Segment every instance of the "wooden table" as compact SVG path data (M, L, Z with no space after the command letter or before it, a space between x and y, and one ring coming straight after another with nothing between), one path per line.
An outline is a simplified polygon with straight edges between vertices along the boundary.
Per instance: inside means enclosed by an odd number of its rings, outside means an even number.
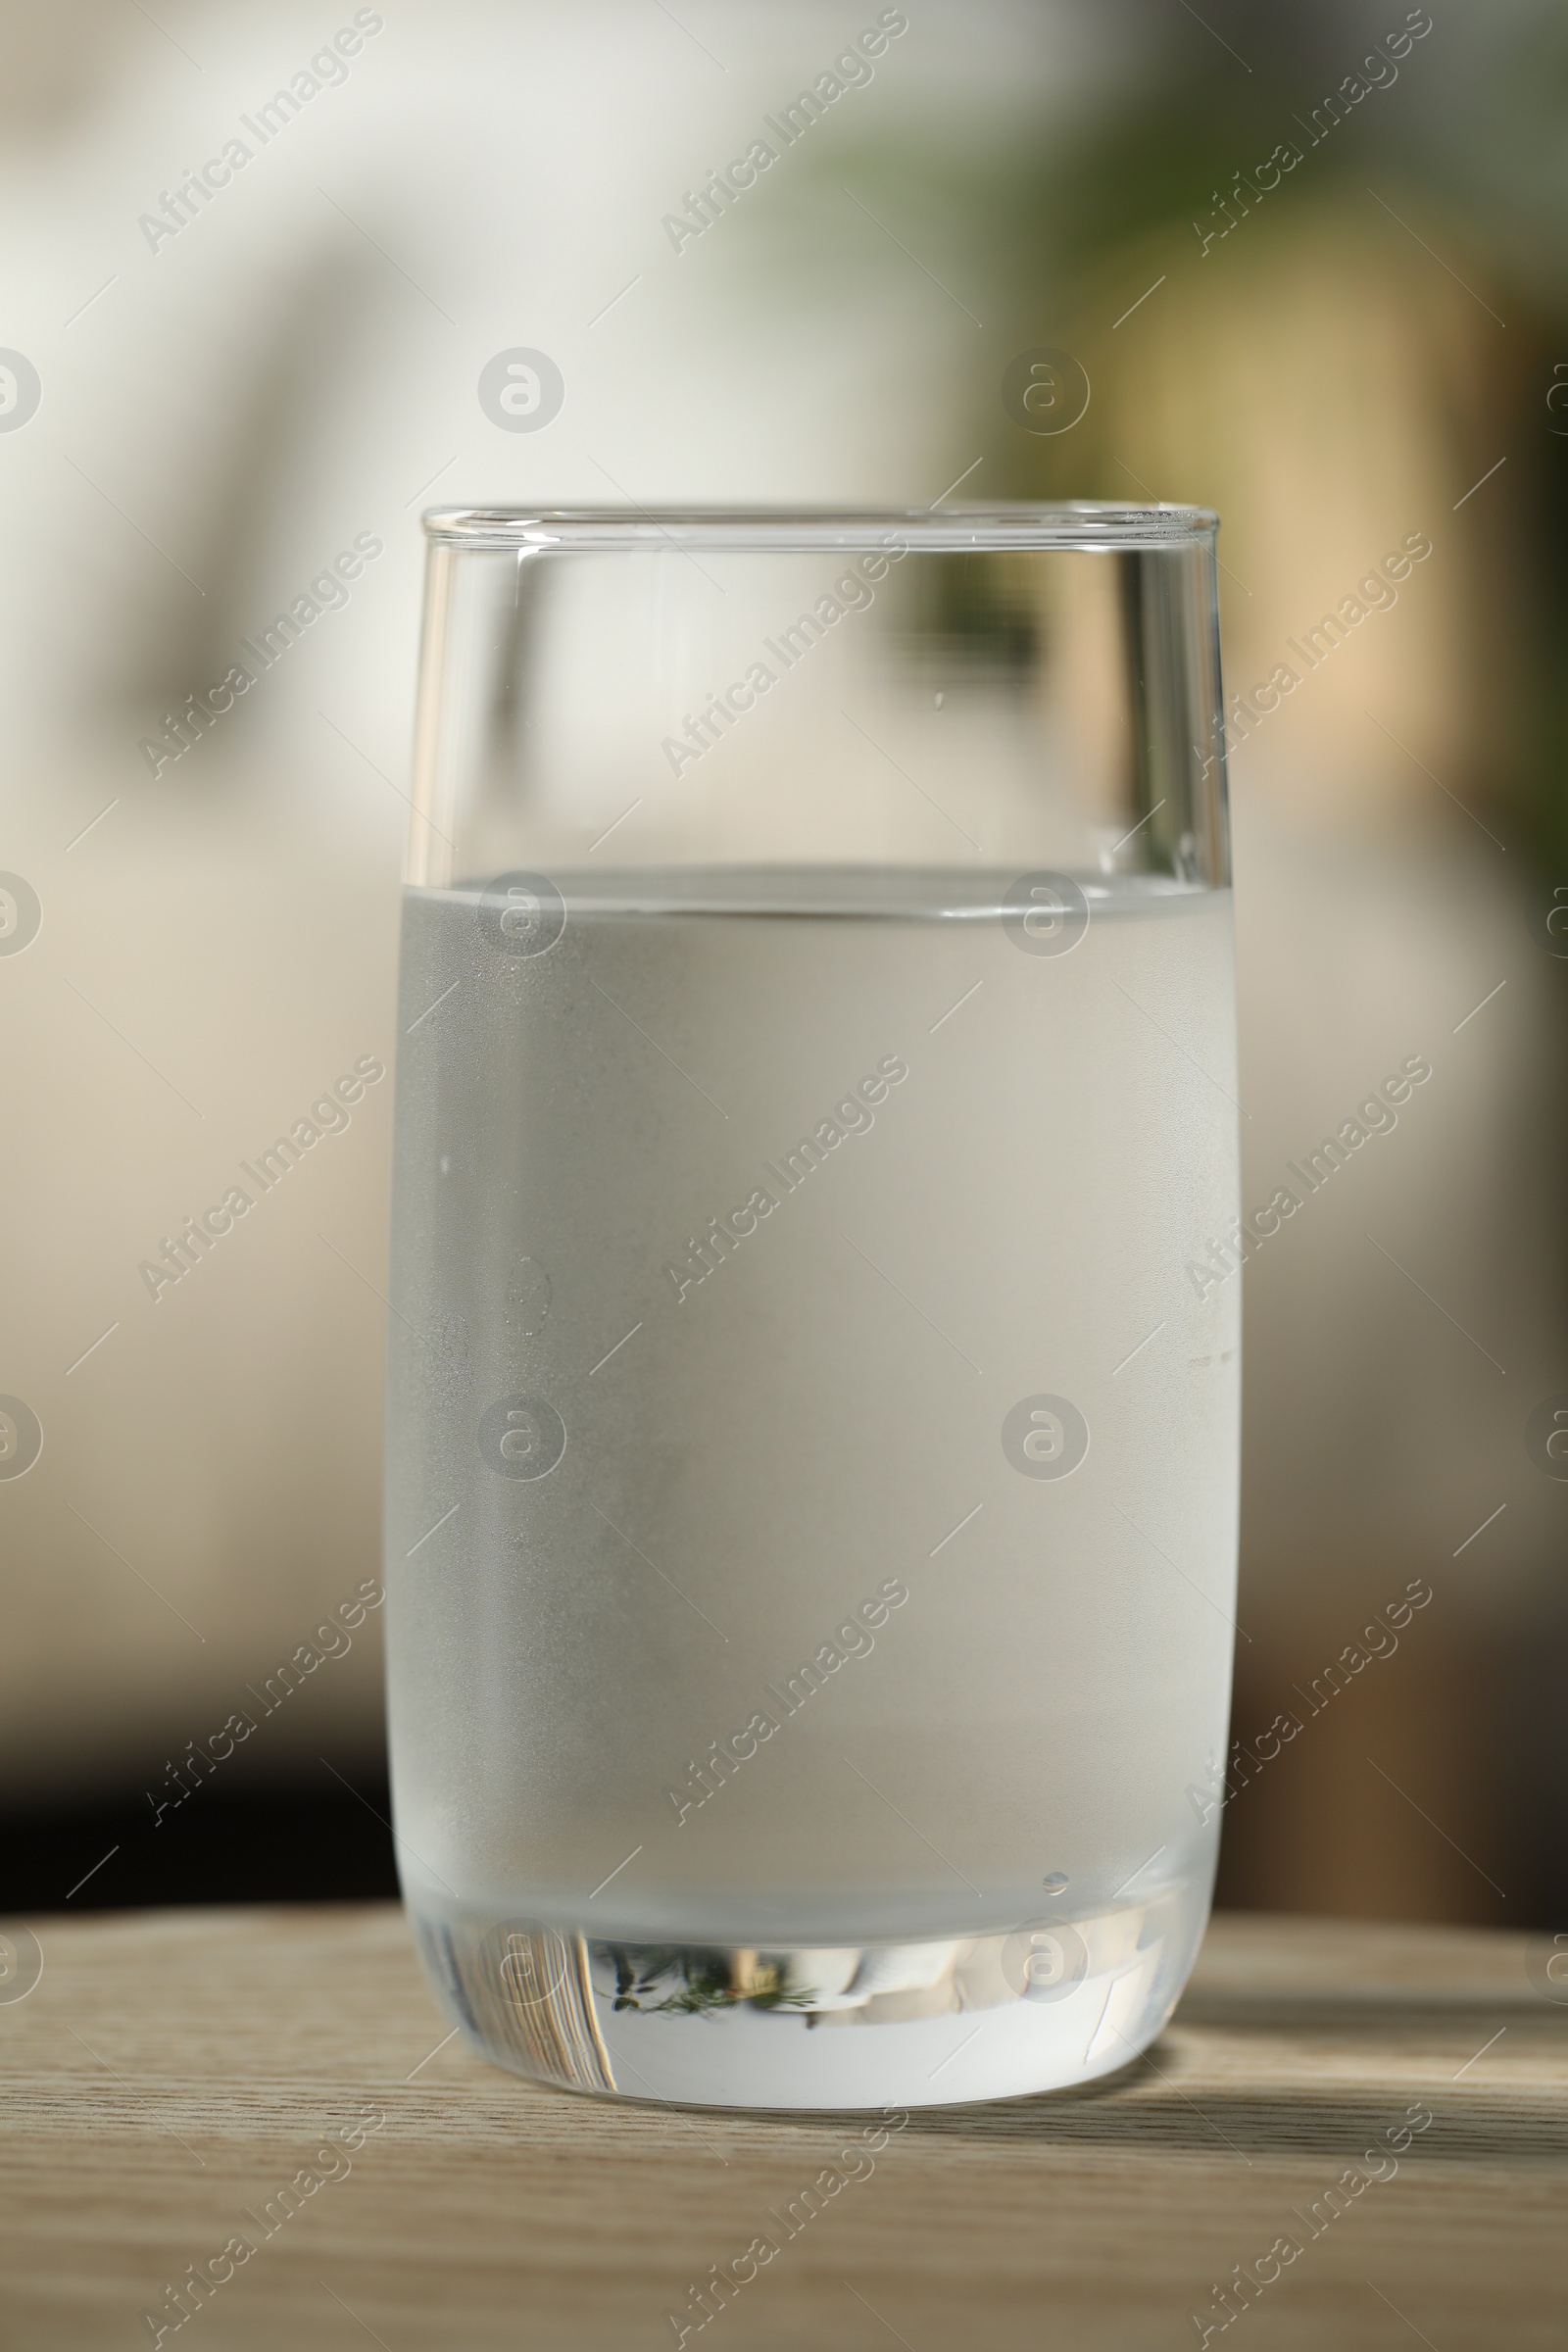
M677 2342L669 2319L712 2265L730 2262L844 2143L857 2119L761 2119L596 2102L511 2079L448 2040L395 1908L378 1906L40 1919L44 1976L26 1999L0 2004L0 2343L24 2352L150 2344L161 2313L167 2345L359 2352L373 2339L394 2352L610 2352ZM1200 2343L1201 2314L1217 2346L1526 2351L1568 2343L1568 2012L1542 1991L1543 1947L1521 1936L1228 1916L1217 1919L1179 2015L1149 2058L1086 2093L918 2113L690 2344L819 2352L1140 2352ZM177 2331L166 2291L238 2232L257 2248ZM1301 2248L1222 2331L1212 2290L1239 2264L1255 2277L1282 2236ZM1393 2171L1362 2159L1413 2106L1432 2116ZM322 2182L291 2212L276 2194L305 2166ZM1324 2200L1352 2165L1363 2187Z

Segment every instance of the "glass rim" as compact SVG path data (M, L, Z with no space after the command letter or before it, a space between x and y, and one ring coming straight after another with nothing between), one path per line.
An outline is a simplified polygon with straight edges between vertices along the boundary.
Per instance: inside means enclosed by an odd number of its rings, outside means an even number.
M906 553L1070 549L1129 550L1177 545L1211 546L1220 519L1211 509L1184 505L1069 501L941 508L681 507L656 508L436 507L422 513L423 529L433 545L489 550L558 550L616 552L667 549L745 553L835 551L899 544Z

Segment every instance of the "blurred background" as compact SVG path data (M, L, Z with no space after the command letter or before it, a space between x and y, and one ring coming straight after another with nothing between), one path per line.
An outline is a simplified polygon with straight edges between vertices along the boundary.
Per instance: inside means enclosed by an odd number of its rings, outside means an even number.
M1254 1208L1408 1056L1433 1075L1247 1273L1244 1520L1234 1760L1219 1899L1232 1905L1389 1918L1568 1925L1566 1483L1545 1440L1567 1389L1562 1087L1568 967L1564 492L1568 441L1568 22L1542 0L1259 8L1212 0L910 0L906 8L645 0L391 0L382 8L7 0L0 180L14 235L0 319L0 656L8 719L0 909L6 1268L0 1390L36 1415L44 1449L24 1479L0 1473L6 1575L0 1706L6 1910L390 1890L376 1587L390 1083L373 1083L272 1198L156 1299L139 1269L359 1060L388 1064L425 503L1159 498L1218 508L1243 1004L1244 1201ZM1070 430L1033 431L1002 396L1008 364L1041 348L1072 355L1091 396ZM549 425L514 432L479 398L486 364L514 348L547 354L564 388ZM703 198L710 176L813 88L819 116L741 199ZM207 723L188 709L240 661L257 683ZM298 629L264 667L241 649L292 608ZM870 74L832 72L853 37L888 33ZM1421 541L1396 595L1365 582ZM1278 1755L1255 1752L1281 1712L1302 1726ZM258 1729L214 1766L234 1710Z

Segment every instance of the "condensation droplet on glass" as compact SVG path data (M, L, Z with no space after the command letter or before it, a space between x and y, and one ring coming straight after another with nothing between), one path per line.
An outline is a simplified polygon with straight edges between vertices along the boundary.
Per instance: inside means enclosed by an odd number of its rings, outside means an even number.
M443 1177L449 1175L451 1171L451 1159L449 1155L442 1155L439 1160L439 1172Z
M943 692L939 692L935 695L934 702L934 707L939 710L943 707L945 697Z
M1059 1892L1065 1888L1069 1883L1067 1874L1060 1872L1054 1872L1045 1877L1042 1883L1043 1887L1047 1892L1054 1893Z

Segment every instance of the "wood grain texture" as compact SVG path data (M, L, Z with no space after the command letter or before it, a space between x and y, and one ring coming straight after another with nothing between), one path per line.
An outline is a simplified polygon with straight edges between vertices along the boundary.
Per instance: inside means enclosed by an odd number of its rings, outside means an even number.
M862 2128L862 2118L771 2120L602 2102L526 2084L447 2041L399 1911L379 1905L317 1910L232 1910L37 1921L44 1976L26 1999L0 2006L0 2343L32 2352L149 2344L169 2287L241 2232L257 2250L166 2343L228 2352L360 2352L374 2339L393 2352L628 2352L676 2343L667 2316L712 2266L735 2258ZM1539 1990L1543 1947L1517 1936L1220 1916L1177 2017L1149 2057L1087 2092L914 2114L689 2344L740 2352L1144 2352L1198 2343L1215 2283L1288 2234L1302 2251L1211 2344L1449 2352L1559 2348L1568 2328L1568 2012ZM1397 2163L1312 2233L1313 2204L1415 2103L1434 2118ZM386 2120L305 2203L264 2235L268 2200L368 2104Z

